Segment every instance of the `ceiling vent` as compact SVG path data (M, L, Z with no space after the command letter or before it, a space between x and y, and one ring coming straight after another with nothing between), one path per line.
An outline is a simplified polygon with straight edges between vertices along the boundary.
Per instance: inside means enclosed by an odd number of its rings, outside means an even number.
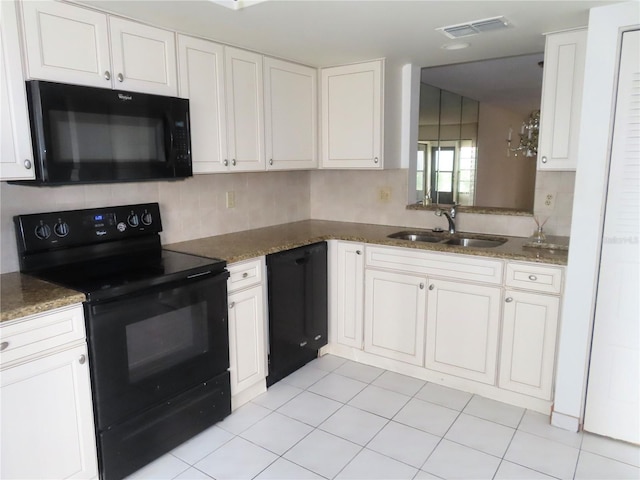
M508 28L509 24L505 17L499 16L460 24L437 28L436 30L441 32L449 38L454 39L470 36L485 32Z

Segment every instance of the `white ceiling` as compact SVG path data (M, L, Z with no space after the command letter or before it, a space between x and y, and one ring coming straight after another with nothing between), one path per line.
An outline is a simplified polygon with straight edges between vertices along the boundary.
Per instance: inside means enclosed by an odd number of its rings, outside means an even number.
M588 8L615 2L616 0L523 1L517 0L488 1L474 0L380 0L376 1L354 0L268 0L240 10L232 10L208 0L75 0L75 1L153 24L315 66L326 66L384 57L395 64L412 63L424 67L543 52L544 44L543 33L584 26L588 23ZM510 28L463 39L471 47L461 50L445 50L440 48L443 44L455 42L434 29L439 27L492 17L503 15L512 23Z

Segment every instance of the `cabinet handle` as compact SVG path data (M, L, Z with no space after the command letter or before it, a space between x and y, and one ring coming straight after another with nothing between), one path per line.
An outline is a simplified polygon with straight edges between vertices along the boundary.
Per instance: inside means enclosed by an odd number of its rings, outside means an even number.
M123 74L121 73L120 72L117 76L117 80L120 82L123 82L124 78Z
M111 75L109 71L108 70L104 72L104 76L105 80L109 81L111 79Z
M242 275L242 278L246 278L248 277L248 273L246 272L245 271Z
M84 354L80 356L79 361L80 364L83 365L86 363L86 357Z
M315 342L316 341L321 339L322 337L322 335L318 335L314 337Z
M273 165L273 159L270 159L269 162L270 165Z
M378 157L374 157L374 163L376 163L376 165L379 161Z
M548 163L547 162L547 158L546 156L542 156L541 161L544 164Z
M306 341L302 341L304 342L301 342L299 346L301 347L305 347L306 346L308 342Z
M0 343L0 351L3 351L7 349L9 345L9 342L5 341Z
M531 281L535 281L537 280L537 276L533 275L529 275L529 277L528 277Z
M223 166L228 166L229 163L227 159L225 159L223 163L225 165Z
M420 289L424 289L425 286L424 283L420 283L419 286Z
M236 159L232 159L232 166L236 166Z
M27 170L31 169L32 165L31 161L29 159L25 159L24 162L24 166Z
M511 297L507 297L505 300L506 303L511 303L513 300L513 298Z
M235 302L231 302L229 305L229 309L230 309L234 308L235 304Z
M430 284L429 286L429 290L433 290L435 289L435 285L434 284Z
M356 254L359 255L363 254L362 253L361 250L356 250Z

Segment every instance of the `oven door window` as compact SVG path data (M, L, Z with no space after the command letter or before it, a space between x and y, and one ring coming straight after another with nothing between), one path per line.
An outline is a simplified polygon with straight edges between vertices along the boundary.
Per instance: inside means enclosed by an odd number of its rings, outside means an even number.
M220 274L211 277L154 287L136 295L123 297L94 305L86 304L85 311L88 332L90 363L98 425L102 429L125 420L129 417L167 400L226 371L229 367L226 274Z

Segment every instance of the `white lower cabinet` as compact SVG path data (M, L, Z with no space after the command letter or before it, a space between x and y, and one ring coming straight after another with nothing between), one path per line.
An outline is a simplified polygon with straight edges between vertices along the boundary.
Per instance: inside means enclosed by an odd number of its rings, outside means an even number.
M334 241L329 244L330 253L331 271L330 289L332 301L329 311L334 320L335 332L331 332L332 340L342 345L363 349L363 319L364 297L364 245L357 243Z
M429 286L427 314L427 341L425 366L430 369L489 384L495 384L500 320L500 309L501 289L497 287L440 280L432 280Z
M365 308L364 325L365 341L364 350L385 357L421 366L424 358L424 337L426 306L426 278L417 274L398 273L368 269L365 273Z
M230 374L232 403L232 410L237 408L266 390L266 339L265 335L266 311L264 285L264 257L234 264L228 266L231 276L228 281L229 333Z
M48 314L34 316L9 322L0 329L3 353L12 352L11 356L3 357L0 392L3 422L0 422L1 456L0 478L13 479L21 478L38 479L92 479L98 476L96 449L88 360L81 305L70 309L61 309ZM33 348L38 344L42 346L39 352ZM42 332L49 332L49 336L43 336ZM56 338L62 338L55 346Z
M559 307L560 301L558 297L507 289L505 296L499 387L550 401L552 391Z

